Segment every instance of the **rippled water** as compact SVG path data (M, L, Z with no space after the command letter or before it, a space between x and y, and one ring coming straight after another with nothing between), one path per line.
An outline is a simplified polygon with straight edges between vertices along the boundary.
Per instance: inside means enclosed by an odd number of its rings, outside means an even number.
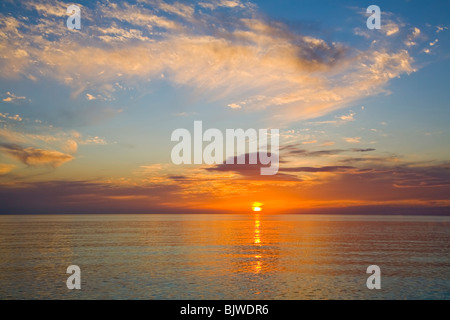
M450 299L450 217L331 216L321 215L185 215L82 215L0 216L0 299L253 299ZM66 286L66 267L74 264L81 268L82 289L70 291ZM382 290L370 290L366 288L367 267L374 264L380 266L382 275Z

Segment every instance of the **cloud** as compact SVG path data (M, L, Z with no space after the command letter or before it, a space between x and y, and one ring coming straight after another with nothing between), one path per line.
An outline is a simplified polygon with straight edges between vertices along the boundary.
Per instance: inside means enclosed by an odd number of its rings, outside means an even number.
M63 150L68 153L73 154L74 154L77 152L78 148L78 143L74 140L70 139L65 142L66 143L62 146L62 150Z
M355 144L362 142L360 141L361 139L361 137L347 137L343 139L348 143Z
M399 31L400 30L398 25L392 22L386 24L385 25L384 23L381 30L384 31L384 32L387 36L391 36L397 34Z
M177 22L173 21L168 18L154 14L151 10L141 6L135 6L124 2L119 5L115 4L114 6L107 5L101 5L100 10L103 15L108 18L111 18L117 21L123 22L127 22L131 23L136 26L147 27L145 28L153 29L154 27L161 28L169 30L180 30L182 29L181 25Z
M421 34L421 30L419 28L415 27L413 31L412 35L415 39L417 37Z
M405 40L405 44L407 47L411 47L416 45L416 39L420 37L422 33L420 29L416 27L414 27L412 32L411 34L407 36L407 40Z
M7 174L12 171L15 167L15 165L9 164L0 163L0 176L3 175Z
M26 148L16 144L8 144L2 143L0 146L1 151L29 166L44 166L48 165L56 168L67 162L68 162L74 159L73 156L56 151L38 149L30 147Z
M376 149L371 148L361 149L357 148L349 149L339 149L321 150L311 151L304 149L299 148L298 144L289 144L280 148L284 155L290 156L311 157L319 157L332 156L348 152L364 152L362 153L376 151Z
M376 151L376 149L372 148L367 148L365 149L352 149L353 152L369 152Z
M65 17L69 15L66 13L68 5L60 1L50 0L52 1L38 1L40 2L33 1L29 1L25 3L25 6L29 8L30 9L36 10L39 14L45 17L50 16L61 17Z
M341 120L344 121L354 121L355 119L354 120L355 113L351 112L353 113L347 114L349 115L344 115L338 118Z
M341 206L348 207L356 204L367 205L375 204L379 205L386 204L408 207L428 206L432 207L443 206L450 206L450 202L447 195L450 190L450 172L448 164L437 165L397 164L386 162L367 161L363 163L353 162L358 166L336 166L280 168L281 172L297 172L309 175L303 182L298 183L298 187L290 186L291 194L294 187L298 191L298 196L306 201L310 201L321 207L325 206L332 207Z
M342 43L326 41L320 37L292 32L287 25L265 19L253 4L236 1L214 1L199 3L200 7L214 10L219 7L233 12L232 18L224 19L219 15L190 6L178 3L148 2L157 3L156 7L142 2L132 5L127 3L115 4L92 4L92 15L102 15L102 24L85 27L87 32L71 33L67 42L67 29L55 18L57 6L35 21L21 21L22 17L0 16L0 36L4 44L0 49L0 69L2 77L55 78L63 84L72 87L75 97L84 91L87 98L102 95L112 98L123 82L147 91L152 79L161 79L160 75L165 74L164 81L195 89L208 99L215 100L235 98L242 102L229 105L245 107L250 112L267 111L264 115L281 123L319 117L344 107L361 98L382 93L386 84L392 79L414 72L413 59L407 50L401 49L391 50L389 46L371 47L364 51L346 46ZM26 7L43 12L52 5L51 1L44 4L33 2ZM42 37L42 30L51 30L53 37ZM20 49L27 54L18 54ZM86 93L88 82L90 93ZM50 47L54 50L43 50Z
M174 113L173 116L180 117L184 117L188 116L188 113L186 112L177 112L179 113Z
M209 0L211 1L206 1L200 2L197 4L201 7L213 10L219 7L232 8L241 7L239 8L244 8L245 6L241 1L237 0Z
M105 28L97 27L97 31L103 35L99 35L99 39L107 43L122 42L127 40L131 40L150 41L150 38L144 36L142 31L135 29L126 30L121 28L117 27L116 23L113 23L112 26Z
M26 100L26 97L24 96L17 96L9 91L4 94L8 97L2 99L3 102L10 102L12 103L17 101L18 100Z
M158 3L158 8L166 12L174 14L189 20L192 19L194 14L195 10L192 6L188 5L178 2L171 4L162 1Z
M335 120L316 121L306 123L309 125L325 125L330 124L337 125L341 125L345 124L349 122L355 121L355 117L356 113L352 112L348 113L350 114L339 116L335 116Z
M290 155L296 155L304 157L317 157L334 155L342 153L346 151L347 150L334 149L336 150L330 150L310 151L302 149L290 149L292 150L286 149L281 149L284 150L288 150Z
M342 164L347 165L366 165L373 168L374 167L378 167L381 165L387 166L390 165L397 165L401 162L399 156L395 155L383 156L369 156L367 155L363 157L351 157L343 159L338 160L338 163L342 165Z
M27 141L27 139L21 134L13 130L0 128L0 136L2 139L4 141L12 143L23 143Z
M333 172L343 172L356 168L349 166L325 166L323 167L302 167L282 168L279 170L282 172L308 172L312 173Z
M0 117L3 118L12 120L16 121L20 121L19 122L23 120L18 114L14 115L15 116L10 116L9 113L4 113L6 114L0 113Z
M83 140L84 139L80 139L79 142L80 144L85 145L105 145L109 143L103 138L96 136L94 137L89 137Z
M284 161L285 156L308 157L323 157L332 156L347 152L368 152L375 151L375 149L353 149L345 150L339 149L331 150L309 151L302 149L296 149L296 145L289 145L281 148L280 165L279 173L275 176L269 177L262 177L260 174L260 168L263 166L259 163L259 159L257 165L249 165L249 154L245 154L245 164L237 164L237 157L234 157L234 164L226 164L226 163L205 168L208 172L235 172L248 179L265 180L273 180L302 181L302 179L296 176L285 173L297 173L304 172L309 173L338 172L343 172L356 168L352 166L344 166L340 165L336 166L308 167L303 166L299 167L290 167L288 162ZM185 180L186 176L183 176L183 180Z
M433 40L435 41L429 43L430 46L433 46L437 44L439 40L437 39Z
M233 172L238 174L248 180L268 180L281 181L285 180L292 181L300 181L297 177L281 173L277 173L276 175L269 175L265 176L261 175L261 168L267 168L271 165L262 165L259 159L259 154L256 155L257 159L257 164L250 164L250 154L246 153L247 154L233 157L233 164L228 164L226 162L203 169L209 172ZM245 164L238 164L238 158L245 158ZM276 154L272 155L272 163L276 162L275 160Z
M78 150L78 145L104 145L109 144L107 140L98 136L84 136L80 133L74 130L65 130L51 126L44 125L40 123L35 123L34 126L28 124L25 132L22 127L15 130L12 124L6 129L0 129L0 139L3 143L3 147L8 146L10 156L13 152L16 159L20 158L22 160L27 158L27 151L30 155L41 156L43 166L45 163L45 159L49 160L47 164L56 167L68 161L72 161L72 157L66 154L74 155ZM31 157L28 161L30 165L42 165L38 160ZM32 148L21 147L23 144ZM42 150L40 155L35 151ZM19 153L19 149L26 150Z
M437 47L437 43L439 42L439 39L435 39L434 41L428 43L428 47L423 49L421 52L428 54L432 54L431 48L432 50L433 46L434 48Z
M87 100L92 101L90 100L95 100L98 99L94 96L88 93L86 95Z
M230 107L232 109L240 109L242 108L241 105L233 103L231 104L229 104L228 107Z
M315 140L312 140L308 141L303 141L302 144L315 144L319 141Z

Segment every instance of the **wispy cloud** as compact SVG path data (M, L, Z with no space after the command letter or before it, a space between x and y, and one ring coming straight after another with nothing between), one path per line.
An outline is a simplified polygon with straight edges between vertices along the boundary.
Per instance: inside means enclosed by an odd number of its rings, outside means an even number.
M329 124L336 125L341 125L345 124L349 122L355 121L355 119L356 113L354 112L347 113L349 114L339 116L335 116L335 119L333 120L315 121L306 123L309 125L325 125Z
M5 93L6 97L2 99L3 102L7 102L11 103L15 102L19 100L26 100L26 97L24 96L18 96L8 91L8 92Z
M281 168L280 171L283 172L308 172L312 173L333 172L344 172L352 169L356 169L354 167L346 166L325 166L323 167L297 167Z
M242 107L242 106L238 104L232 103L233 104L229 104L228 107L230 107L232 109L241 109Z
M449 29L449 27L445 26L437 26L436 29L436 33L440 33L441 32Z
M355 144L357 144L361 142L361 137L347 137L343 139L348 143Z
M199 2L199 6L212 10L213 10L219 7L232 8L241 7L239 8L243 8L246 6L239 0L210 0L208 1L203 1Z
M8 113L2 114L4 113L0 113L0 118L3 118L16 121L20 121L19 122L23 120L21 116L20 118L20 115L16 114L17 115L11 115Z
M408 47L414 46L418 43L416 43L416 39L420 36L421 36L422 33L420 29L416 27L414 27L410 35L409 34L407 38L405 41L405 45Z

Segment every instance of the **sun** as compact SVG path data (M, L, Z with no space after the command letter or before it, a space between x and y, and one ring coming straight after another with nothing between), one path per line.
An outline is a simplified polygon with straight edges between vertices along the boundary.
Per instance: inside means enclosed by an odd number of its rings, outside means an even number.
M252 211L257 212L261 212L262 210L262 206L263 204L259 202L254 202L252 205Z

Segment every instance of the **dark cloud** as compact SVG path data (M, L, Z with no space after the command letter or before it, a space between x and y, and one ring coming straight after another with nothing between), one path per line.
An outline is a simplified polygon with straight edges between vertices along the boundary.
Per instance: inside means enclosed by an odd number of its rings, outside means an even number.
M401 212L406 214L416 212L426 214L442 214L439 208L450 207L450 174L449 165L444 165L429 166L404 165L392 167L380 165L369 167L339 170L334 167L324 168L294 168L289 170L308 171L311 176L307 184L303 183L292 185L284 189L278 188L276 191L291 195L294 200L296 197L321 204L317 207L330 207L330 212L341 213L351 212L358 213L358 210L350 209L355 205L362 205L358 214L384 213L388 214ZM324 176L314 176L315 172L322 172L333 172L332 177ZM382 206L402 208L391 211L384 211ZM312 210L306 208L301 212L308 212ZM317 210L317 212L327 213L325 211ZM342 209L335 208L342 206ZM367 210L363 209L367 206Z
M383 162L386 164L390 163L397 159L398 158L394 156L391 156L387 157L366 157L348 158L339 160L339 163L348 164L349 164L364 162L374 163L379 162Z
M312 173L325 172L342 172L347 171L351 169L355 169L354 167L348 166L325 166L323 167L304 167L284 168L280 168L280 171L285 172L308 172Z
M339 154L348 151L346 150L339 150L341 149L330 150L310 151L302 149L298 149L300 150L293 150L289 151L290 156L291 155L298 155L306 157L319 157L333 155Z
M361 149L353 148L355 149L351 149L351 151L356 152L370 152L375 151L377 150L373 148Z
M394 186L398 188L415 188L438 187L450 187L450 165L445 164L441 166L412 167L408 166L403 166L393 169L391 173L394 178Z
M295 176L281 173L279 172L275 175L269 175L265 176L261 175L261 168L267 168L271 165L262 165L259 158L259 154L257 154L257 164L250 164L250 154L246 153L248 154L233 157L234 164L227 164L225 163L214 166L215 167L206 168L207 171L218 172L232 172L237 173L243 176L247 179L254 180L279 180L298 181L302 181ZM239 158L245 158L245 164L237 164ZM276 159L277 155L273 155L273 158ZM284 162L280 161L279 166ZM270 152L268 156L271 156Z
M168 179L175 181L187 181L191 180L186 176L180 175L172 175L168 176Z
M446 216L450 216L450 206L435 206L437 207L423 205L419 206L411 206L406 205L402 206L370 205L366 205L364 206L339 207L307 208L302 208L301 210L295 209L287 211L284 213L297 214L295 213L308 214L332 214L355 215L404 215L408 216L413 215L419 216L423 215Z
M370 148L361 149L357 148L349 149L335 149L325 150L311 151L304 149L302 149L300 145L296 144L292 144L281 147L280 150L285 152L286 155L291 155L307 157L319 157L330 156L340 154L347 152L369 152L376 151L376 149Z
M394 166L389 166L385 164L380 164L376 162L370 164L368 159L363 159L367 162L365 168L361 168L352 172L351 174L357 176L367 179L373 180L375 179L388 181L393 186L397 188L414 188L437 187L446 187L450 186L450 164L432 165L405 164ZM351 162L359 159L347 159ZM385 160L382 157L381 160Z

